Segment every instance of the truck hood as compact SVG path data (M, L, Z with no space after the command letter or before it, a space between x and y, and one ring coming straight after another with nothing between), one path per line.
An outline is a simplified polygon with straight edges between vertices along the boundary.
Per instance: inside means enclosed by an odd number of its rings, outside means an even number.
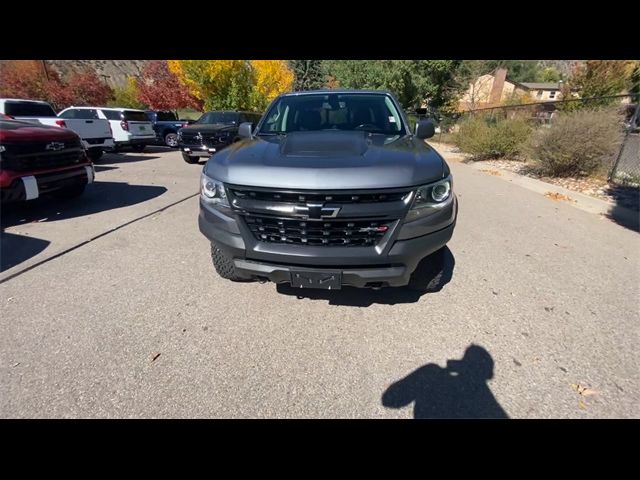
M42 141L79 142L79 136L71 130L63 128L42 125L23 121L7 120L0 120L0 143L11 142L23 142L27 143L37 141Z
M295 132L280 136L263 136L238 142L212 156L205 166L205 174L229 184L276 188L324 190L335 189L364 189L406 187L429 183L445 176L445 165L439 154L423 141L412 136L399 136L371 135L361 131L318 131L314 132Z

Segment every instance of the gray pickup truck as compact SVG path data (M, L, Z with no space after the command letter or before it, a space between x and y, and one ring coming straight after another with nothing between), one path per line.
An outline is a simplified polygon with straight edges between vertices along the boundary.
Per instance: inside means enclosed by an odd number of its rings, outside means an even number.
M449 168L443 158L423 140L434 135L434 124L427 120L419 120L413 133L396 99L389 92L369 91L329 90L284 94L275 99L257 125L242 123L239 128L240 141L211 156L202 171L199 220L200 231L210 240L213 263L220 277L236 281L254 279L285 283L297 288L339 289L344 286L375 288L405 286L423 291L439 290L445 266L445 246L452 236L457 217L457 201Z

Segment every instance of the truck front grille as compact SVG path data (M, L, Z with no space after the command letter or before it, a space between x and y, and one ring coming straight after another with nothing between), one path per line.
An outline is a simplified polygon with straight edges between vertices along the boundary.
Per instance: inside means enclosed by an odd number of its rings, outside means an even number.
M25 154L21 152L17 153L14 149L7 148L0 156L0 164L3 169L18 171L30 171L40 169L44 169L69 166L85 163L86 159L84 151L81 147L77 147L53 152L43 150L36 153L31 153Z
M231 187L230 189L233 195L240 199L248 199L266 201L278 203L328 202L344 204L347 203L372 203L391 202L403 200L411 191L398 191L366 193L321 193L293 192L279 191L259 190L244 188Z
M375 246L391 227L392 221L386 219L382 221L356 220L331 220L311 221L295 219L287 219L264 216L246 215L245 220L249 228L257 240L270 243L295 244L317 246Z

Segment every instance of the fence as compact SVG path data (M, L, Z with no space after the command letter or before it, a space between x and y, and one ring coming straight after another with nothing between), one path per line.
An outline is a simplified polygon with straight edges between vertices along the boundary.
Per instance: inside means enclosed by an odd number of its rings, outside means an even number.
M475 115L481 115L491 122L504 118L524 117L537 127L550 126L558 112L577 110L583 108L594 108L606 106L619 105L624 119L625 136L617 155L611 159L611 166L608 173L609 180L615 183L623 184L640 185L640 110L638 106L640 95L621 95L581 99L574 99L501 106L484 108L464 112L450 113L431 111L422 115L410 115L411 124L419 118L426 117L432 119L437 124L435 141L448 140L447 134L457 131L458 123L465 118Z

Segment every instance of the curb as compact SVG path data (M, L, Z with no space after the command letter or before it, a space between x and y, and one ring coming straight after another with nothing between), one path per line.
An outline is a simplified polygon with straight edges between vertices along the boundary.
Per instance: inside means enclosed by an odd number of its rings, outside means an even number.
M630 229L640 232L640 213L625 207L619 206L612 202L599 199L556 185L532 178L517 174L507 170L492 166L483 165L482 162L471 162L465 164L478 171L489 169L499 171L502 178L527 189L544 195L547 192L562 194L573 201L565 202L586 212L604 216Z

